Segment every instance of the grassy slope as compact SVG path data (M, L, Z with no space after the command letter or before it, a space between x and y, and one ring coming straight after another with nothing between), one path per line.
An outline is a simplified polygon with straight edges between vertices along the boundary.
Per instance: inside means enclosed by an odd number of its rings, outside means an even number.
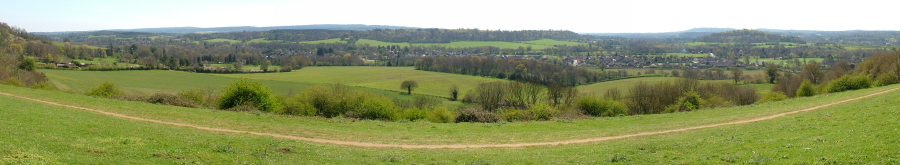
M442 96L449 97L449 87L454 84L458 86L461 92L460 99L469 90L474 88L479 82L502 81L507 81L491 78L445 73L414 70L414 67L308 67L288 73L266 74L219 74L215 76L221 76L239 78L243 77L257 79L293 82L318 83L343 83L348 85L368 87L387 90L402 90L400 87L401 82L408 80L414 80L418 82L419 87L413 90L414 93Z
M519 164L525 163L548 164L553 163L576 164L604 163L615 155L627 158L627 164L691 164L746 163L766 162L780 164L859 163L892 164L900 163L900 155L895 154L900 133L897 129L900 123L893 121L900 113L900 91L821 109L753 123L584 144L516 148L436 149L363 148L311 143L258 136L200 131L194 129L120 119L85 111L46 105L1 95L0 100L11 100L0 105L0 128L8 131L0 139L0 162L5 163L95 163L123 164L130 163L152 164L173 163L229 164L252 163L290 164L300 162L315 164L320 163L355 164L390 163L391 159L403 163L446 164L498 163ZM333 132L322 132L324 137L350 133L350 137L364 141L376 141L365 138L397 138L390 143L413 143L417 141L444 141L433 134L453 134L455 139L471 139L470 143L490 143L507 142L512 139L529 139L531 134L542 136L553 136L557 139L582 138L570 135L575 131L591 137L642 131L684 127L701 123L728 121L789 111L859 96L899 86L886 87L827 95L768 104L681 113L581 120L573 122L542 122L499 124L464 124L386 123L370 121L353 122L312 118L299 118L192 109L101 99L5 86L0 86L2 92L150 118L189 123L283 133L310 131L323 127L337 130ZM290 149L290 153L277 152L285 148ZM502 134L484 138L485 134ZM580 131L588 128L592 133ZM540 130L520 130L534 128Z
M147 71L80 71L58 70L39 70L48 76L51 84L62 90L72 90L79 93L84 92L87 88L91 88L105 81L110 81L114 83L119 87L127 92L134 94L150 94L158 92L165 92L172 93L187 89L204 89L211 88L217 90L224 88L227 84L240 79L235 78L220 76L213 74L204 74L190 73L178 71L163 71L159 70ZM291 90L295 93L299 93L309 87L320 83L280 81L274 81L266 79L260 81L269 87L275 94L288 94ZM365 88L354 88L359 90L363 90L395 98L410 100L412 96L389 91ZM447 101L446 103L456 105L460 103L452 102Z

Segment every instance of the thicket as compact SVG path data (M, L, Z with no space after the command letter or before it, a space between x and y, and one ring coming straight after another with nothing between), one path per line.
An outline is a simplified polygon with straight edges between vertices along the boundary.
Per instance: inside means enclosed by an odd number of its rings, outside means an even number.
M663 82L655 84L649 84L641 82L629 89L629 95L625 97L624 101L629 108L629 114L651 114L662 113L669 109L680 111L684 111L702 108L709 108L740 105L746 105L755 103L759 98L755 88L746 86L735 86L729 83L701 83L697 80L691 79L679 79L679 80Z
M432 71L450 73L507 79L544 85L549 84L561 84L565 86L574 86L623 78L628 76L615 72L600 72L590 71L583 68L578 68L568 65L559 65L533 60L507 59L473 57L467 56L465 57L425 57L416 61L415 68L419 70Z

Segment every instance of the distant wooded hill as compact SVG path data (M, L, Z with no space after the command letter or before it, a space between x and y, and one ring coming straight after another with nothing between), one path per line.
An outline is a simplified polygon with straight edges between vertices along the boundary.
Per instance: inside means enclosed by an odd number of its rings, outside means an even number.
M379 25L349 24L322 24L320 25L308 25L286 26L259 27L249 26L227 27L214 27L210 28L188 27L177 27L155 28L127 29L97 30L100 31L110 31L133 32L160 33L177 33L181 34L186 33L200 33L223 32L233 32L256 31L264 31L280 29L318 29L341 30L361 30L384 29L420 29L416 27L414 27ZM34 32L34 34L41 35L48 35L70 33L77 33L75 32ZM76 31L79 32L96 32L94 31Z
M701 42L708 42L731 43L751 43L774 42L788 42L804 44L807 42L796 36L783 36L783 35L754 30L742 29L744 30L737 30L715 33L698 38L696 41Z

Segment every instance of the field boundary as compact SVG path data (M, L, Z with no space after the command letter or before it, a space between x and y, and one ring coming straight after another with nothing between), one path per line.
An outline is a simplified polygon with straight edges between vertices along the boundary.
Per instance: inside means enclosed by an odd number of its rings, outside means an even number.
M517 147L560 145L584 143L596 142L642 136L680 132L699 129L748 123L773 119L791 114L810 111L834 105L866 98L894 91L900 88L895 88L863 96L821 105L814 107L767 116L722 123L667 130L612 136L584 139L579 139L549 142L527 143L499 144L471 144L473 145L461 144L433 145L390 144L346 141L312 138L271 133L248 131L209 127L150 119L131 116L88 108L62 104L48 101L21 96L0 92L0 94L41 103L89 111L121 118L178 126L191 127L197 129L220 132L249 134L306 141L310 142L343 145L359 147L388 147L414 149L432 149L455 148L494 148Z

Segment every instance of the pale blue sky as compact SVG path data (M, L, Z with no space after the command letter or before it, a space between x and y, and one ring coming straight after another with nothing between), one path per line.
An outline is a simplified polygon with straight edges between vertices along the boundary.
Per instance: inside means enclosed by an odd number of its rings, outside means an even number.
M737 1L706 0L668 1L664 0L610 1L603 0L585 1L561 0L539 1L451 0L447 1L385 0L364 1L354 0L315 1L311 0L262 0L248 1L226 0L154 0L150 1L106 0L2 0L0 8L0 21L34 32L173 27L278 26L320 24L355 24L388 25L434 28L470 28L516 30L529 29L564 29L579 32L658 32L677 31L701 27L761 28L816 30L900 30L894 10L900 5L900 1L878 1L868 0L846 1L805 1L771 0Z

